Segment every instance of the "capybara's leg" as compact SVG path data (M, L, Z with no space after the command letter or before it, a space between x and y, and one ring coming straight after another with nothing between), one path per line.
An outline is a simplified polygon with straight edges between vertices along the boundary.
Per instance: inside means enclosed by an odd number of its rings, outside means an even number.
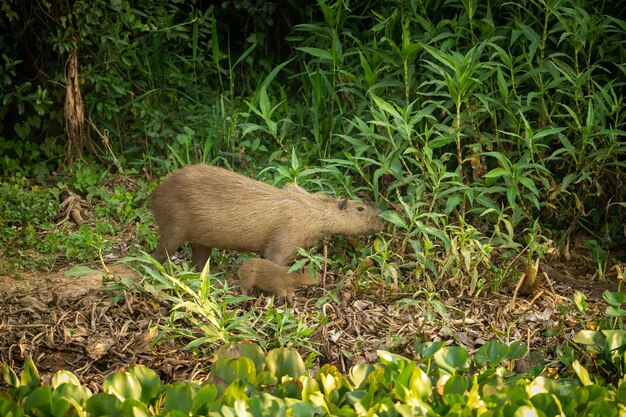
M211 248L203 245L197 244L191 244L192 254L192 260L195 265L197 270L200 271L203 269L211 253Z
M160 263L163 264L168 257L174 254L180 247L184 241L184 237L179 235L165 234L166 235L161 234L156 248L152 255L152 257Z

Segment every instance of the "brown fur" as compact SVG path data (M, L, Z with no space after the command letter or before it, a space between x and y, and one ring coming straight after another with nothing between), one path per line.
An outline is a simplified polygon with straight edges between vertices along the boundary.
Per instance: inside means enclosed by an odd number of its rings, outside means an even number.
M309 193L292 183L281 189L222 168L200 164L182 168L168 176L149 197L148 204L153 213L159 229L160 238L153 257L162 263L186 241L191 245L193 261L201 269L210 255L211 248L253 252L280 265L285 265L297 247L308 248L318 239L334 234L349 235L372 234L382 230L383 220L379 217L380 209L357 201L339 200L329 196Z
M308 271L305 271L288 273L289 267L278 265L271 261L259 258L254 258L246 261L239 268L238 273L242 294L246 295L254 287L264 291L286 299L289 305L293 305L294 292L296 287L316 284L317 282ZM319 280L319 273L316 278Z

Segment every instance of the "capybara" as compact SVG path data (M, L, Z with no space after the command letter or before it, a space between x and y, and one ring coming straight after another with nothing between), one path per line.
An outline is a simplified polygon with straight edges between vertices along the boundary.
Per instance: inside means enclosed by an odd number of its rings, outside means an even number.
M289 273L289 267L278 265L268 259L253 258L244 262L239 268L238 273L242 294L245 295L254 287L287 300L288 305L293 305L294 291L296 287L316 284L316 280L311 275L308 271L296 271ZM319 281L319 272L316 277Z
M380 209L358 201L342 200L320 194L311 194L294 184L290 184L281 189L219 167L198 164L182 168L169 175L149 196L148 203L158 226L160 237L153 258L162 263L186 241L192 247L192 259L199 270L204 266L210 254L211 248L253 252L280 265L285 265L297 247L308 248L317 240L329 235L356 235L377 233L383 229L383 220L379 217Z

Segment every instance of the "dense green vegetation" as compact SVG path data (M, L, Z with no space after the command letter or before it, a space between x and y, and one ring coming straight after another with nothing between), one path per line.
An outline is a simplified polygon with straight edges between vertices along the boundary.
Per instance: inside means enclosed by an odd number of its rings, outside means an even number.
M303 361L295 350L286 348L274 349L266 355L259 347L248 343L226 345L217 352L208 384L181 382L163 386L156 373L142 366L131 366L128 371L110 374L103 383L103 392L94 394L70 372L60 371L53 377L50 385L41 383L36 367L29 359L20 377L5 365L3 372L5 379L13 388L0 398L0 411L6 416L50 416L59 417L68 415L137 416L300 416L328 415L339 416L376 415L384 416L443 415L535 416L558 415L589 415L622 416L626 411L626 383L622 383L618 389L597 384L577 361L572 364L574 371L570 377L555 380L537 375L542 369L536 369L524 375L513 374L504 364L521 358L527 353L524 343L515 343L511 346L491 341L482 346L473 360L465 349L458 347L442 347L442 343L425 343L415 345L420 360L412 361L385 351L378 351L378 363L356 365L344 376L333 365L324 365L313 378L306 373Z
M595 260L595 279L619 283L618 292L604 293L609 309L599 323L584 321L584 296L573 301L582 316L577 343L606 356L600 363L569 342L558 357L571 380L537 382L545 368L514 376L503 371L496 359L431 366L430 356L417 352L420 364L381 353L379 364L345 377L327 367L313 379L298 372L283 380L234 379L226 390L185 385L157 388L150 397L106 397L106 407L118 407L129 398L154 406L168 396L216 395L223 414L234 413L244 390L261 416L305 397L300 384L311 384L307 397L317 398L298 412L311 416L320 407L329 413L351 415L372 409L382 415L402 415L411 406L441 414L522 406L554 411L573 406L572 414L615 413L601 408L612 402L624 414L624 371L626 367L623 278L626 212L626 21L619 1L541 0L475 2L468 0L293 2L174 2L81 0L71 2L2 0L0 11L0 227L0 275L100 261L105 253L125 256L167 300L176 306L160 337L185 337L191 350L207 348L203 344L255 339L266 350L287 345L315 355L308 338L311 331L287 311L232 313L244 298L212 282L214 273L230 267L231 255L213 254L211 274L190 273L186 265L156 269L143 253L153 250L157 238L144 200L159 178L178 167L199 161L224 166L277 185L295 181L307 190L372 200L382 208L389 227L379 237L350 246L337 241L329 263L339 276L350 270L358 293L385 288L385 294L429 292L425 315L445 308L436 299L440 290L477 297L517 286L532 293L540 283L536 265L583 249ZM16 389L3 397L42 405L32 394L88 401L89 395L66 375L71 387L53 383L55 391L40 386L33 370L20 381L5 367L5 381ZM64 197L69 191L81 197L85 224L74 227L65 219ZM607 399L597 410L578 408L578 394ZM320 250L301 253L308 263L321 264ZM434 394L442 370L453 376ZM332 289L321 302L340 303ZM201 332L183 329L183 318ZM574 250L574 238L584 243Z

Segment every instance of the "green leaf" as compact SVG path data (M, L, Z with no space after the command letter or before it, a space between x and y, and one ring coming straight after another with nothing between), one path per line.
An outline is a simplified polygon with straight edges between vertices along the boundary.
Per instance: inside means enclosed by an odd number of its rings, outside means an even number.
M105 393L98 393L87 400L86 410L89 416L99 417L100 416L110 416L117 415L117 411L119 406L121 405L121 401L114 395Z
M267 356L265 362L265 366L268 371L280 380L285 375L295 378L299 378L305 374L305 367L302 359L297 350L289 348L277 348L270 351Z
M185 382L178 382L172 386L169 390L166 391L163 401L163 412L166 413L175 410L179 411L188 415L193 405L194 391L191 385Z
M207 415L208 413L213 407L218 395L217 388L216 386L211 384L207 384L198 391L193 399L193 403L191 409L191 413L194 415Z
M510 177L510 172L505 169L506 168L499 167L494 169L483 175L483 177L487 178L491 178Z
M67 277L81 277L86 276L92 274L100 274L103 272L84 266L76 266L69 269L71 270L66 271L64 275Z
M496 340L492 340L487 342L482 346L478 350L475 355L475 360L477 365L489 364L490 367L493 367L499 364L505 358L509 351L509 347L502 342Z
M18 387L20 383L19 379L16 373L9 367L7 363L3 363L3 378L4 380L9 386L14 387Z
M35 416L42 415L46 415L50 413L52 397L52 388L47 385L36 388L24 399L24 410L26 414Z
M573 299L575 308L579 313L584 314L586 313L588 305L586 302L586 295L583 293L579 291L575 291L574 297Z
M407 230L408 229L408 225L407 224L397 212L393 211L384 211L384 212L380 214L380 217L389 222L393 224L403 230Z
M132 399L128 399L121 404L118 408L119 415L123 416L142 417L150 417L154 415L148 410L147 405L142 402L138 400ZM188 417L186 413L185 417Z
M431 342L421 342L418 340L414 343L414 347L416 354L420 355L420 361L423 362L429 359L434 356L436 352L437 352L447 343L443 341Z
M119 400L123 401L127 399L141 400L142 389L139 381L136 376L128 372L117 372L108 376L103 382L103 392L115 395Z
M434 357L437 364L441 369L451 374L468 370L471 364L471 359L469 353L462 347L454 346L456 347L447 347L440 350L435 353Z
M306 53L320 59L331 61L333 61L333 57L331 53L324 49L317 48L313 47L297 47L296 49Z
M616 307L620 307L621 305L626 303L626 292L611 292L607 290L605 290L603 294L603 297L606 302L610 305Z
M127 371L136 377L140 384L141 388L141 402L148 403L158 395L161 384L160 378L154 371L147 367L142 365L134 365L129 367Z
M39 387L41 383L39 374L30 356L27 356L24 363L24 367L22 372L20 375L20 385L28 387L32 389L33 388Z
M51 383L52 387L56 389L62 384L66 383L74 385L79 386L81 385L79 379L71 372L63 370L59 370L61 371L56 372L52 378Z
M590 378L588 371L580 364L578 360L576 360L572 363L572 367L575 372L584 386L588 386L593 385L593 383Z
M212 378L219 377L227 383L230 383L237 379L242 379L254 383L256 382L256 368L254 363L250 358L244 357L240 357L232 359L227 357L219 357L214 363L212 367L211 374Z
M509 347L509 351L504 359L509 360L517 360L522 358L526 356L528 352L528 348L526 344L522 341L514 341Z

